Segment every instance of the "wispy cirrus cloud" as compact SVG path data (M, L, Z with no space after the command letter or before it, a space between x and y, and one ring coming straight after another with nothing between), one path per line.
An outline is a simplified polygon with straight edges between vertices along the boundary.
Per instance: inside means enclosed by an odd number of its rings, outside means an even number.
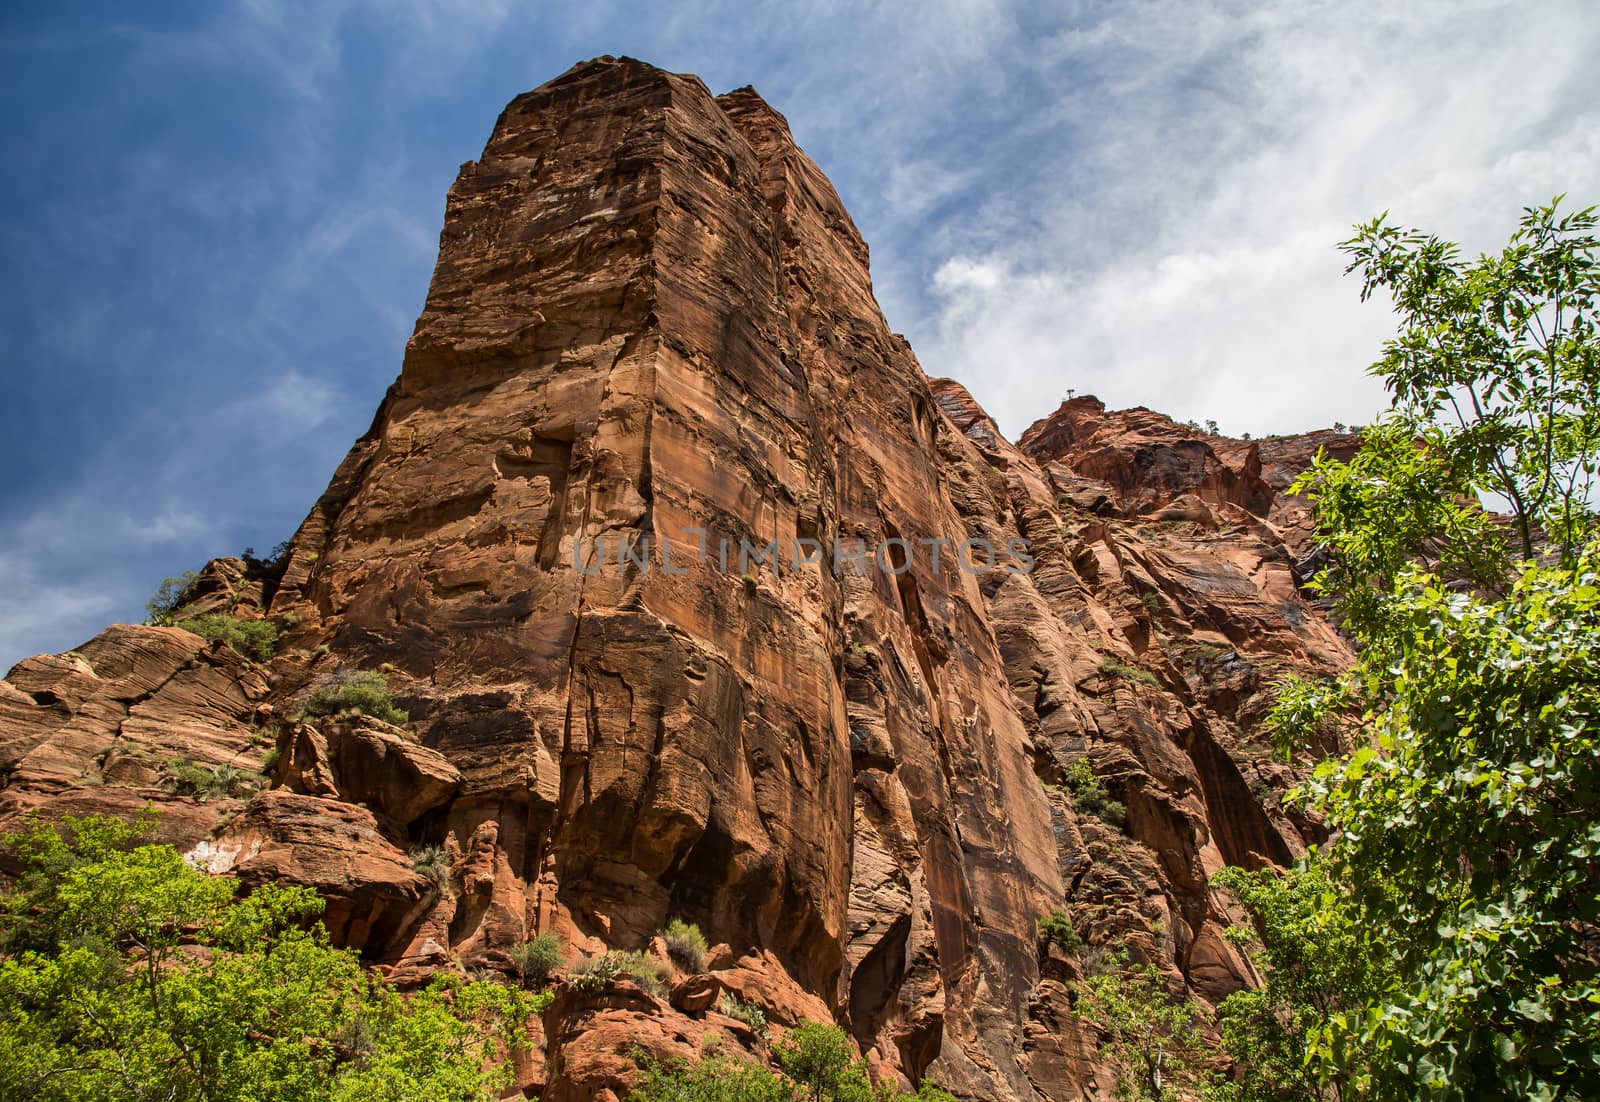
M236 553L248 543L270 547L259 526L259 513L287 506L296 520L307 502L282 499L262 488L274 471L241 471L237 456L260 457L292 451L314 438L347 400L335 384L290 369L269 379L262 387L207 410L202 418L180 428L141 413L139 428L105 442L85 468L87 475L30 509L9 514L0 534L0 675L18 658L40 651L59 651L83 641L109 622L137 620L161 579L198 565L211 555ZM122 461L131 441L159 437L164 445Z
M1033 198L1037 233L968 237L935 261L924 311L910 330L927 367L964 378L1012 434L1052 408L1066 387L1095 392L1115 404L1147 404L1182 417L1215 418L1231 431L1292 431L1340 420L1363 422L1384 402L1381 390L1363 372L1394 325L1379 303L1360 306L1334 244L1381 209L1481 250L1503 242L1523 205L1569 189L1591 202L1600 182L1600 76L1591 60L1600 44L1600 21L1584 5L1417 4L1370 10L1331 4L1211 5L1148 3L1092 11L1084 27L1059 39L1054 65L1071 70L1086 52L1116 58L1123 75L1064 101L1053 130L1074 139L1035 147L1037 168L1006 190L1003 207Z
M460 156L417 151L405 106L448 85L507 13L500 5L258 2L156 18L120 10L110 20L19 28L21 60L4 84L17 108L11 146L25 170L10 178L0 232L9 297L0 307L13 338L6 355L16 365L0 454L6 477L0 484L0 671L23 654L73 646L112 619L135 619L158 580L249 544L266 547L291 533L394 375L431 269L443 192Z

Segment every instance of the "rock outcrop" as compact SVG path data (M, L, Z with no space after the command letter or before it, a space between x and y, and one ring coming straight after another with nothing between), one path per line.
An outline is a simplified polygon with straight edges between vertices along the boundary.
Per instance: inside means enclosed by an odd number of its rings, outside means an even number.
M1109 414L1095 399L1074 398L1011 445L959 384L927 378L873 301L866 247L830 183L793 142L784 119L748 88L715 98L696 78L602 57L514 100L451 189L435 276L396 384L265 582L224 560L191 593L209 611L272 619L284 629L278 657L258 665L179 629L116 626L69 655L28 659L0 683L0 741L7 813L162 808L165 835L214 872L311 884L330 899L329 929L406 984L445 968L511 970L511 949L536 933L555 932L573 953L642 948L670 917L696 922L717 947L704 975L680 978L660 998L621 978L597 993L565 988L540 1021L541 1052L517 1066L520 1086L549 1100L623 1097L635 1074L632 1052L688 1056L708 1036L761 1053L757 1033L717 1010L720 993L760 1007L776 1031L810 1017L841 1022L879 1074L909 1085L929 1076L964 1099L1085 1099L1106 1083L1093 1032L1073 1017L1071 983L1082 963L1039 946L1036 920L1064 909L1089 947L1118 944L1167 970L1174 990L1211 1003L1257 978L1222 934L1232 915L1207 882L1223 865L1289 861L1315 832L1278 806L1290 767L1273 762L1255 731L1277 675L1344 664L1347 647L1302 594L1280 512L1304 449L1207 438L1146 410ZM409 728L350 715L296 719L311 693L353 669L384 671ZM161 770L170 760L263 773L264 792L225 774L213 792L183 794ZM1126 814L1104 818L1076 805L1071 781L1085 761Z

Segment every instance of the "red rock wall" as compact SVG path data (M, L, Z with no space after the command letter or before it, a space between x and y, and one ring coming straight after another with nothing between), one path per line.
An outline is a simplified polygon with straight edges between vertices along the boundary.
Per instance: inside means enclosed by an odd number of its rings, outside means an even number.
M1223 864L1289 860L1305 843L1274 795L1290 778L1252 734L1278 672L1339 666L1346 647L1298 591L1293 556L1273 515L1296 451L1280 446L1266 478L1258 447L1200 437L1147 410L1110 414L1090 398L1066 403L1013 447L957 383L929 381L873 300L866 247L829 182L793 142L784 120L748 88L714 98L696 78L601 58L515 100L451 190L435 276L396 384L292 542L282 578L251 588L226 561L207 573L211 604L286 625L281 657L257 667L178 629L115 628L73 658L29 659L0 684L0 740L10 808L125 810L147 796L170 810L165 831L214 871L313 883L330 898L334 931L409 984L440 968L508 968L513 945L548 930L579 952L642 947L670 916L697 922L715 944L708 976L679 981L664 1000L621 982L592 997L567 990L541 1022L547 1045L517 1069L525 1087L555 1101L625 1094L634 1046L686 1056L709 1034L762 1051L753 1034L706 1004L722 989L762 1006L778 1028L810 1016L841 1021L883 1075L935 1079L965 1098L1066 1100L1089 1096L1105 1076L1067 995L1083 962L1038 949L1036 919L1064 908L1091 946L1119 943L1168 968L1174 990L1211 1002L1255 978L1220 934L1231 916L1206 881ZM204 813L162 784L160 770L113 772L129 751L260 765L276 739L270 793L218 796ZM341 669L382 669L413 722L414 739L373 720L281 722ZM1121 826L1075 810L1063 779L1085 758L1128 812ZM1032 572L960 570L955 547L970 538L1030 543ZM861 570L788 559L800 539L901 548ZM439 845L448 883L432 885L406 851ZM777 540L784 563L743 566L737 548ZM141 708L170 726L139 727Z

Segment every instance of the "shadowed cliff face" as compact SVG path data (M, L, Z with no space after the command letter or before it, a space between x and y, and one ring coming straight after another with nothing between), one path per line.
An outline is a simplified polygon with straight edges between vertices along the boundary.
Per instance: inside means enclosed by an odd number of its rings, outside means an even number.
M1255 979L1221 935L1231 915L1206 882L1223 864L1288 861L1315 829L1286 819L1275 795L1292 777L1252 736L1276 676L1345 663L1346 646L1301 596L1284 524L1287 480L1311 451L1200 437L1147 410L1110 414L1090 398L1067 402L1013 447L957 383L928 380L873 301L865 246L828 180L794 144L784 120L748 88L714 98L696 78L603 57L516 99L451 189L435 275L397 382L292 541L281 576L258 579L219 559L189 596L206 607L285 626L280 656L259 666L176 628L115 627L71 655L27 660L0 684L0 746L9 812L126 812L151 799L167 810L160 831L215 872L312 883L330 899L330 928L405 984L450 967L509 970L511 948L548 930L578 953L645 946L670 916L698 923L715 945L706 975L679 979L662 999L619 979L597 995L563 989L518 1080L548 1100L617 1097L633 1079L632 1049L690 1056L707 1034L763 1052L754 1036L710 1005L720 990L761 1005L776 1027L815 1017L844 1024L880 1074L912 1083L927 1075L966 1098L1067 1100L1090 1096L1105 1076L1066 996L1082 962L1037 946L1036 919L1063 908L1090 945L1118 943L1168 969L1174 989L1211 1002ZM413 732L360 716L290 722L311 692L347 669L383 669ZM162 783L169 758L260 768L275 745L267 792L221 792L201 806ZM1075 809L1067 771L1085 760L1127 810L1120 824ZM440 845L446 886L415 872L408 850Z

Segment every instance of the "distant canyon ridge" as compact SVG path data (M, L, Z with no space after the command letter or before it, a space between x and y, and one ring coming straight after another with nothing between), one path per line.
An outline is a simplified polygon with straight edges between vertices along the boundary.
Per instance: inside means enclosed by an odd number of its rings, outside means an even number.
M516 1089L552 1102L626 1098L639 1052L690 1057L716 1036L726 1052L768 1053L747 1023L718 1010L723 993L762 1008L774 1034L805 1019L839 1023L879 1075L909 1086L927 1076L963 1099L1068 1102L1110 1087L1093 1028L1074 1016L1072 986L1091 955L1116 947L1162 968L1172 993L1208 1005L1260 979L1223 933L1242 917L1208 882L1223 866L1289 862L1320 834L1279 800L1298 768L1275 760L1257 729L1278 676L1339 671L1352 655L1308 593L1308 506L1286 489L1320 447L1348 456L1359 440L1342 432L1248 441L1206 435L1148 410L1109 411L1089 396L1066 401L1011 443L959 383L927 377L874 301L866 246L827 178L794 143L785 120L749 87L714 97L698 78L606 56L514 99L450 190L437 267L397 380L272 569L230 558L210 562L184 596L185 614L272 621L280 640L264 661L177 627L113 625L71 652L22 660L0 684L0 827L27 815L161 813L154 834L217 875L309 885L326 898L329 931L404 987L445 969L513 974L511 950L539 933L555 933L571 957L642 947L673 917L698 924L712 946L704 973L678 976L660 996L620 976L589 991L561 983L516 1065ZM355 670L381 673L408 723L358 714L304 717L309 697ZM731 570L698 553L695 532L734 545L816 546L815 557ZM919 552L931 542L1029 548L1030 569L977 572ZM1083 947L1041 943L1036 923L1055 910L1069 917ZM836 570L839 541L891 551ZM419 852L438 852L442 876L420 870ZM1108 799L1081 798L1089 774ZM629 554L584 557L599 542ZM218 780L195 793L194 768Z

